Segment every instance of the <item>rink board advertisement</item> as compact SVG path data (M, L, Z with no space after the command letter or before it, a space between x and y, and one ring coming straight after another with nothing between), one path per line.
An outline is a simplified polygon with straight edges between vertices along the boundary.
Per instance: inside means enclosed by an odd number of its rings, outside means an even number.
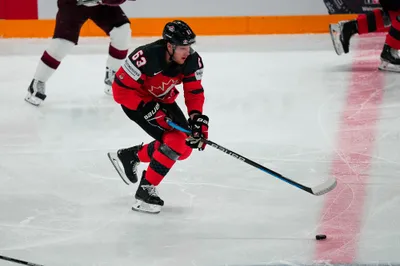
M187 0L183 6L181 0L138 0L134 1L128 1L121 6L132 23L132 36L159 36L163 26L167 22L177 18L187 21L198 35L236 35L259 34L282 34L327 33L329 23L334 23L340 20L354 18L352 14L329 15L325 0L250 0L246 1L240 0L205 0L201 1ZM32 38L40 37L51 38L54 31L55 19L58 9L56 0L24 0L24 8L22 9L18 1L12 0L0 0L0 37L7 38L11 37ZM82 27L81 36L107 36L90 20ZM341 0L331 0L336 2Z
M367 12L373 10L371 9L381 8L380 3L379 5L379 0L323 0L324 3L327 9L329 14L358 14Z

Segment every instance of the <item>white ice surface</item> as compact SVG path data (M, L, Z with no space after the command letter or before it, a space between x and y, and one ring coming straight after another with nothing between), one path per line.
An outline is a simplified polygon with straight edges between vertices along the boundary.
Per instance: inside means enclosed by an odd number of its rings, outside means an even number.
M108 46L107 39L84 39L62 63L47 85L47 100L38 108L29 105L23 99L43 50L47 47L48 40L0 39L0 254L51 266L128 265L175 266L260 265L283 260L310 263L314 259L316 234L324 198L312 196L209 147L203 152L194 152L190 159L176 164L159 188L166 205L159 215L141 214L130 210L136 186L127 186L121 181L108 160L105 152L149 141L149 137L127 118L113 99L103 93L103 78ZM330 175L340 117L346 100L352 59L351 55L338 57L334 52L328 35L294 36L200 37L197 49L205 62L204 83L206 98L205 112L210 118L210 139L250 158L297 181L314 186ZM400 144L398 75L388 75L373 156L357 260L361 262L381 260L395 262L400 260L399 245L399 150ZM149 41L149 39L132 39L132 48ZM10 264L0 260L0 266ZM182 95L178 101L183 106Z

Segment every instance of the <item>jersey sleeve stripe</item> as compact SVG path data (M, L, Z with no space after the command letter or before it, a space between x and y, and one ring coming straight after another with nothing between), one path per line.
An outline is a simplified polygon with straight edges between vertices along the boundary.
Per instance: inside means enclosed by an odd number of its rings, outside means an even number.
M197 81L196 77L194 76L190 76L192 77L184 77L182 80L183 83L185 83Z
M204 90L202 87L201 89L197 89L190 91L189 92L196 95L196 94L200 94L204 92Z
M114 82L119 86L126 89L133 90L135 89L133 88L132 88L126 85L117 77L115 77Z

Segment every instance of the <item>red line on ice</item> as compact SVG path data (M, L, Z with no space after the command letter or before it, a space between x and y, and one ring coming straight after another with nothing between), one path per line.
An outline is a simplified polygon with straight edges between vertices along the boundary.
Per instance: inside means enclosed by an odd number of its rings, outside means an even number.
M384 74L378 71L380 49L383 45L383 39L378 39L380 45L374 50L366 50L373 48L371 44L374 40L361 39L357 49L350 52L354 54L351 77L346 102L340 123L338 135L337 154L334 155L331 167L331 174L337 178L338 184L335 190L326 195L320 221L319 233L327 234L327 239L316 243L315 259L319 261L328 261L332 263L351 263L355 261L358 249L358 243L362 222L366 192L366 185L368 181L372 154L374 146L379 116L379 109L382 102L384 83Z

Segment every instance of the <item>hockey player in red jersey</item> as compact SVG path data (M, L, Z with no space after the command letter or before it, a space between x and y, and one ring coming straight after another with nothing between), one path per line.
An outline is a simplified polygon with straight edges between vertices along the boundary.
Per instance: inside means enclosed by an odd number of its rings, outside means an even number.
M380 0L380 2L382 9L376 9L368 13L359 15L356 20L344 21L340 21L339 23L330 25L330 30L331 36L335 50L338 55L349 52L350 40L353 35L358 34L366 34L372 32L389 30L381 54L381 63L378 69L389 71L400 72L400 59L399 55L400 45L400 20L398 19L400 16L400 0Z
M202 138L208 138L208 117L203 114L204 93L201 81L204 67L201 56L192 49L191 45L195 42L196 35L186 23L179 20L175 20L166 24L163 31L163 38L152 43L137 48L128 56L121 68L117 71L112 88L115 101L120 104L126 115L137 124L155 140L149 143L119 150L115 153L109 153L108 156L116 169L127 184L138 182L137 167L141 162L149 164L147 170L143 171L138 189L135 196L136 200L133 209L156 213L160 211L165 202L158 196L156 188L174 165L177 160L186 160L194 149L204 150L206 144L202 142ZM189 120L183 113L175 101L179 92L175 85L182 84ZM165 118L169 118L179 125L192 131L192 137L172 128L166 123Z
M124 12L119 5L127 0L58 0L58 9L53 37L48 48L44 52L40 60L33 78L29 86L27 95L24 100L38 107L46 97L46 83L56 70L65 56L67 55L78 42L81 28L86 21L90 19L106 33L110 37L110 41L106 66L106 72L104 81L105 85L104 91L108 94L112 94L111 87L115 73L121 65L127 54L131 37L131 33L130 22Z

